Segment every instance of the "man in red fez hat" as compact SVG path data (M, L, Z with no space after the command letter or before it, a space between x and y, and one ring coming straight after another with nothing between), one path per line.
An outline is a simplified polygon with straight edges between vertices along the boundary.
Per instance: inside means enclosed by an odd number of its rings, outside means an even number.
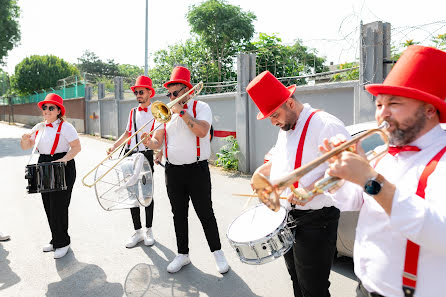
M446 174L446 134L440 124L446 122L446 52L433 48L416 45L408 48L402 55L382 84L374 84L366 86L367 90L376 97L376 110L375 115L377 123L388 122L389 151L383 158L371 165L366 161L362 152L358 154L345 152L332 160L327 173L349 181L332 196L342 210L360 210L354 249L355 274L360 278L356 296L415 296L426 297L443 295L442 290L446 260L446 201L443 187ZM325 140L321 150L326 151L342 142L342 137L331 141Z
M252 80L247 87L247 92L260 110L256 119L269 119L271 124L280 128L277 141L270 160L258 168L253 175L251 184L258 192L262 192L257 185L258 181L267 178L272 181L317 158L319 153L318 146L322 139L334 136L340 133L348 137L348 133L340 120L325 112L314 109L308 104L303 104L294 96L296 85L286 87L267 70ZM329 289L330 284L329 277L332 261L335 254L338 222L340 213L329 196L322 194L306 201L300 200L288 188L283 192L289 199L281 204L287 209L292 220L296 222L295 241L292 247L284 256L286 265L292 280L295 296L316 296L321 297L330 296ZM300 179L294 186L298 192L303 192L304 187L310 186L318 179L324 176L327 166L323 165ZM265 204L276 211L280 205L278 199L261 199Z
M130 88L134 92L137 102L139 103L137 107L131 109L126 127L126 130L107 152L111 153L129 137L147 123L149 123L134 137L128 143L125 152L127 153L129 149L135 147L140 140L143 134L161 126L155 120L151 112L151 98L155 95L155 91L152 85L152 80L147 76L139 76L136 80L135 85ZM144 240L145 246L152 246L155 242L152 230L153 215L154 207L154 202L152 197L152 201L149 206L145 207L145 231L142 227L140 215L140 208L136 207L130 208L134 228L135 232L125 244L126 248L131 248L135 246L140 242ZM131 155L138 152L143 154L149 163L153 172L154 168L153 151L146 148L143 144L139 144L130 154Z
M174 224L178 250L178 254L168 266L167 271L171 273L177 272L184 266L190 263L188 241L188 214L189 200L191 200L195 210L204 230L209 247L214 256L218 272L224 274L229 270L229 266L222 251L218 228L212 205L211 194L211 182L208 161L211 152L209 132L212 122L212 113L208 104L202 101L189 100L192 87L189 70L182 66L177 66L173 70L169 81L164 84L168 91L167 97L172 101L184 95L183 99L171 108L173 114L171 120L164 125L164 129L158 130L152 138L146 141L145 145L153 149L158 149L164 144L164 155L166 159L165 171L167 191L172 208Z

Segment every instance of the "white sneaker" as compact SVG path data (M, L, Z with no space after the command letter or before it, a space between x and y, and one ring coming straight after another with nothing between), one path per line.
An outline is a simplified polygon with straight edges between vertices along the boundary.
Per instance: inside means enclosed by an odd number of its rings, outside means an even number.
M135 234L128 240L125 246L127 247L125 248L132 248L137 245L137 244L143 240L144 240L144 236L142 228L137 230L136 230Z
M60 248L56 248L54 254L54 259L58 259L64 257L67 253L70 246L71 245L67 245L67 246Z
M167 271L170 273L175 273L179 271L182 267L190 263L191 262L188 254L178 254L175 258L167 267Z
M52 244L46 244L48 245L44 245L42 249L44 253L45 252L49 252L54 251L54 248Z
M6 234L3 234L1 231L0 233L0 241L5 241L10 239L10 236Z
M218 251L214 251L213 254L215 258L217 270L219 273L223 274L229 271L229 266L222 250L216 250Z
M145 234L144 239L144 244L147 246L152 246L155 242L152 231L152 228L148 228Z

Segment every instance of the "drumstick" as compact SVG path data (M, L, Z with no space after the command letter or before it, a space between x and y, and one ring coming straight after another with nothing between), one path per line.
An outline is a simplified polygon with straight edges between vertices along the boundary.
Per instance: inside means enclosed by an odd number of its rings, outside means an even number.
M242 194L234 193L231 195L236 196L251 197L258 197L257 195L253 194ZM283 199L288 199L287 197L281 196L278 198Z

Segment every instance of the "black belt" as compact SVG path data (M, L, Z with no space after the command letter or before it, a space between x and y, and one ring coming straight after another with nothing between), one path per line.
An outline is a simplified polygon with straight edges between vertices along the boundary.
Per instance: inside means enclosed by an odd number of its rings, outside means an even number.
M368 292L366 288L363 286L361 281L359 281L358 285L359 289L365 296L370 297L385 297L377 293L372 292Z
M166 165L170 167L181 168L186 168L202 166L202 165L207 164L208 161L206 160L201 160L203 161L198 161L193 163L187 164L176 165L166 161Z

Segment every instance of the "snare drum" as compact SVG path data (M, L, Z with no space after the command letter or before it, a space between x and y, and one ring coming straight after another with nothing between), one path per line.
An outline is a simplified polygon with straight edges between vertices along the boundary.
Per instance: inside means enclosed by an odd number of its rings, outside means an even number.
M234 248L242 262L255 265L264 264L278 258L286 253L292 246L294 242L294 237L292 232L287 224L287 212L282 206L278 212L272 211L263 204L259 204L243 213L232 222L227 231L227 237L232 247Z
M45 163L31 164L26 166L25 173L25 177L28 181L27 192L31 194L32 193L42 193L58 191L66 190L67 188L65 176L65 162L46 162Z

